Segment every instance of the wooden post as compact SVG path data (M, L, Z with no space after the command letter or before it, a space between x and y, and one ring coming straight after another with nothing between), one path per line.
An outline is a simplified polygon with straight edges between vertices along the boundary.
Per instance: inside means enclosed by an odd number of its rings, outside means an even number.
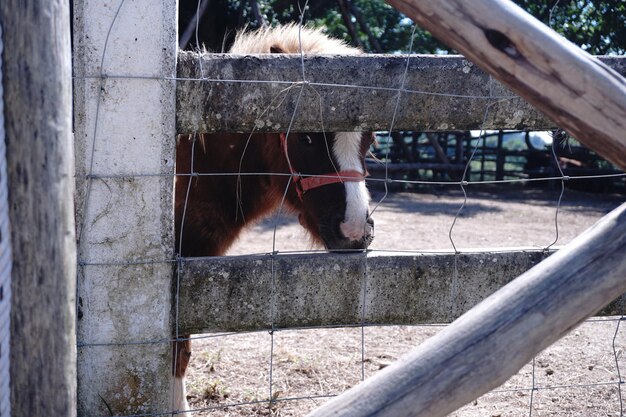
M437 1L415 0L386 0L392 5L451 47L463 53L466 57L512 89L581 142L621 168L626 168L626 80L600 61L564 39L510 1L502 0L457 0Z
M0 21L3 31L4 52L2 56L9 190L9 210L14 258L12 275L11 348L10 355L11 413L15 416L76 416L75 266L76 254L74 228L71 75L69 2L62 0L39 0L26 2L19 0L1 0L0 5Z
M0 416L10 416L10 361L10 336L11 270L12 262L8 215L8 199L4 118L4 111L2 78L2 59L0 59ZM0 58L3 51L2 28L0 23Z
M438 135L434 134L436 133L427 132L426 135L431 145L435 151L438 157L443 164L450 167L450 162L445 151L441 146L438 140ZM458 176L455 170L453 169L446 168L449 178L454 181L458 180Z
M446 415L504 382L533 357L626 290L626 203L606 216L564 248L483 301L444 330L392 365L311 413L309 417L335 416L391 416L395 417L422 416L436 417Z
M506 158L506 152L503 148L503 144L504 134L502 130L499 130L497 136L496 159L496 169L495 178L498 182L504 179L505 166Z

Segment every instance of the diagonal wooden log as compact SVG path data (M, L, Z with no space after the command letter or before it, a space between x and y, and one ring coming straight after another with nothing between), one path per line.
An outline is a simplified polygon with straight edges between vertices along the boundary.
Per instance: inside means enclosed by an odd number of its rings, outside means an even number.
M626 80L601 62L566 40L534 18L510 1L504 0L458 0L436 1L412 0L388 0L386 1L451 47L457 50L520 95L580 141L623 169L626 169Z
M498 291L465 314L444 330L389 367L311 413L307 417L344 416L391 416L395 417L422 416L436 417L445 415L503 383L533 357L626 290L626 203L606 216L564 248Z

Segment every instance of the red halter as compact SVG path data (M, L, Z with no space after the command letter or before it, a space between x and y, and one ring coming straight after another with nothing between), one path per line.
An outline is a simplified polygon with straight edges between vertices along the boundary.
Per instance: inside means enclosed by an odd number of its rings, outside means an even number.
M280 136L282 148L286 156L289 167L290 173L294 183L298 197L302 200L303 195L306 191L326 185L336 183L347 181L350 182L357 182L364 181L366 176L357 171L351 170L346 171L334 172L317 176L309 176L303 179L302 175L294 171L293 167L289 158L288 151L287 136L282 132Z

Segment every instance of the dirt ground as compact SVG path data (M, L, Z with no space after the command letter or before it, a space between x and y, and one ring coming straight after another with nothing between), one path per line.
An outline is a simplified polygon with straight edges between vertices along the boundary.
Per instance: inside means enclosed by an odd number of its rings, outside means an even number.
M194 416L246 416L255 415L302 416L324 402L328 396L339 394L380 369L443 328L431 325L275 331L273 335L263 332L222 336L212 335L196 336L188 381L188 394L192 408L200 410ZM619 328L619 317L592 319L546 350L506 383L453 414L460 417L481 416L620 416L621 403L618 393L618 376L616 362L620 367L623 382L626 371L626 322ZM566 190L559 210L557 239L555 216L560 189L533 189L500 187L480 190L468 188L468 202L458 218L451 234L457 248L546 247L556 240L557 245L566 244L605 214L626 200L624 196L592 194ZM461 189L443 189L435 192L382 194L381 190L372 192L375 226L375 238L370 249L379 251L453 249L449 238L451 225L463 201ZM231 255L307 250L312 249L308 238L294 217L275 217L251 227L230 251ZM278 401L269 406L270 381L272 397Z

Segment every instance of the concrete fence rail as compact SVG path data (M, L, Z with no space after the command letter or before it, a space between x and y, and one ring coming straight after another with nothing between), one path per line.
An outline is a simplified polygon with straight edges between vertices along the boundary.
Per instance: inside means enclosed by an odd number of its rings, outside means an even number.
M305 73L308 82L299 104L299 110L292 127L292 131L364 131L388 130L395 105L397 92L407 67L405 87L394 125L394 130L440 131L480 129L487 104L490 108L483 125L484 129L524 129L545 130L557 127L555 123L503 85L462 56L413 55L409 57L393 55L364 55L360 56L317 56L304 58ZM229 131L241 132L260 131L284 131L289 124L301 85L296 84L302 80L302 63L299 56L271 55L240 56L225 54L201 54L190 52L178 52L177 110L176 121L178 133ZM601 61L626 76L626 57L600 57Z
M229 331L247 331L274 328L317 326L352 325L364 323L387 324L418 324L450 322L508 283L546 258L551 253L540 249L522 249L513 251L486 250L457 254L451 253L389 254L372 253L367 255L367 269L364 260L365 254L317 254L256 256L186 259L180 277L179 302L179 328L182 333L195 333ZM617 314L620 300L626 301L625 296L597 314L602 315Z

